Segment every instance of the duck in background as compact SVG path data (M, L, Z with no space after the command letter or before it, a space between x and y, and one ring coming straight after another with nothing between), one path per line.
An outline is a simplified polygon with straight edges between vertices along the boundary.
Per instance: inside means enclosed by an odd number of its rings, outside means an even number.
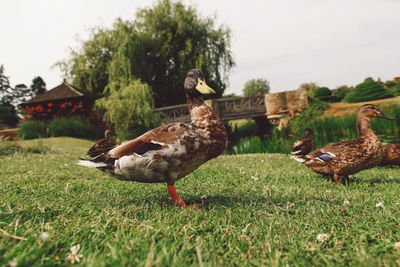
M296 160L305 164L313 171L320 174L330 176L334 176L335 183L339 184L339 176L344 176L349 183L349 175L356 173L360 171L374 167L381 163L383 155L381 142L371 129L371 119L375 117L392 120L393 118L385 114L376 106L372 104L365 104L358 109L357 121L358 139L348 141L344 141L323 147L313 151L306 155L294 156Z
M103 153L108 151L117 145L116 141L111 137L111 130L108 128L107 128L104 133L105 138L103 139L98 140L89 150L87 153L87 155L91 157L95 157L100 155Z
M293 145L292 151L291 154L294 155L306 155L312 151L316 149L316 144L314 140L314 135L312 130L308 128L304 130L304 137L300 139L297 140Z
M384 146L383 147L383 155L381 163L380 162L379 166L385 166L392 167L392 165L395 165L400 166L400 144L388 144Z
M149 131L137 138L112 147L88 160L80 160L78 164L89 167L95 167L120 180L133 181L148 183L167 183L172 202L180 206L187 206L177 193L174 186L175 182L191 173L206 162L220 155L227 146L227 134L224 125L216 116L211 108L205 104L202 94L216 93L206 84L203 72L197 69L193 69L188 72L184 82L184 88L186 92L187 103L191 118L191 123L175 123L164 125Z

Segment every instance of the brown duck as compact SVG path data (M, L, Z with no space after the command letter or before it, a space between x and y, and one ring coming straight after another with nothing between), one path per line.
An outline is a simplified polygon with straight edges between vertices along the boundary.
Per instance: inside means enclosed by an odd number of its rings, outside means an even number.
M314 138L314 135L312 130L308 128L307 128L304 133L304 137L300 139L297 140L293 145L291 154L294 155L305 155L309 153L315 149L316 145L316 144L313 138Z
M344 176L348 182L349 180L348 175L356 173L362 170L371 168L378 165L381 161L383 155L381 142L371 129L370 124L372 118L377 117L387 119L393 119L393 118L384 114L377 106L371 104L367 104L360 107L357 117L357 129L359 134L359 138L351 141L344 141L317 149L304 156L297 156L295 159L307 165L312 170L317 173L330 176L334 176L335 183L338 184L339 180L339 176Z
M392 165L396 165L400 166L400 144L388 144L384 146L383 145L382 151L383 149L383 155L381 163L380 162L379 166L387 166L391 167Z
M103 139L98 140L89 150L87 153L88 156L93 157L97 156L103 153L108 151L117 145L116 141L115 140L111 138L111 133L110 129L106 129L105 133L104 131L105 138Z
M193 69L188 72L184 83L187 99L187 103L191 118L191 123L174 123L158 127L133 140L124 142L96 155L90 160L82 160L77 163L89 167L95 167L120 180L134 181L146 183L167 183L172 202L180 206L186 206L185 202L179 197L175 190L174 183L192 172L207 161L216 157L223 152L227 144L227 135L224 125L216 116L210 107L205 104L202 94L216 93L206 84L204 76L201 70Z

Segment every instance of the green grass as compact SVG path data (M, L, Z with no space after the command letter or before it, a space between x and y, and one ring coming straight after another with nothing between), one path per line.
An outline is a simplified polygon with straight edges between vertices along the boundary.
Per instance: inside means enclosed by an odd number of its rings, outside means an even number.
M17 262L19 266L39 266L68 265L66 258L72 246L80 242L83 266L145 266L200 266L200 260L206 266L267 266L282 265L391 266L400 264L400 251L395 250L394 243L400 241L400 182L399 169L376 168L364 171L352 177L354 182L347 186L333 184L283 154L258 154L222 156L205 164L187 177L176 183L177 191L186 202L200 204L201 210L179 208L170 203L165 184L145 184L115 180L95 169L88 169L75 164L77 158L85 153L92 142L70 138L43 138L41 145L37 140L1 143L1 147L18 147L0 156L0 228L11 234L28 239L18 240L0 234L0 267L12 261ZM330 234L329 239L322 243L316 239L319 233ZM48 232L50 237L46 242L38 237L43 232ZM378 202L384 203L384 208L375 207ZM349 205L343 206L344 199L350 201Z

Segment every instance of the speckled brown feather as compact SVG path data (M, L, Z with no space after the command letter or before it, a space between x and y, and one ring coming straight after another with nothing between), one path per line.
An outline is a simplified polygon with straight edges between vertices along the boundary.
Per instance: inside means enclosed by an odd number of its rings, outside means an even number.
M383 147L383 155L381 163L379 165L381 166L398 165L400 166L400 144L388 144L384 146Z

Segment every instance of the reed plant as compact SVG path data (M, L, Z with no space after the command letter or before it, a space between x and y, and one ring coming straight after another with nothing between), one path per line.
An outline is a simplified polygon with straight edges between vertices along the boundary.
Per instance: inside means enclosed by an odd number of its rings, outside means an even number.
M279 131L275 129L270 136L265 136L263 142L259 136L254 136L242 138L237 138L237 141L228 147L228 154L264 153L290 153L292 145L297 139L302 137L305 129L309 128L313 130L317 147L325 146L325 145L345 140L349 140L357 138L356 118L357 114L350 114L345 116L321 117L314 118L307 116L300 117L289 124L288 128ZM383 111L394 118L394 120L386 120L377 118L372 120L371 125L374 132L380 137L382 141L389 142L398 142L400 135L399 129L400 123L400 106L396 105L382 107ZM315 114L315 112L308 112L311 114ZM246 127L249 128L248 124Z

